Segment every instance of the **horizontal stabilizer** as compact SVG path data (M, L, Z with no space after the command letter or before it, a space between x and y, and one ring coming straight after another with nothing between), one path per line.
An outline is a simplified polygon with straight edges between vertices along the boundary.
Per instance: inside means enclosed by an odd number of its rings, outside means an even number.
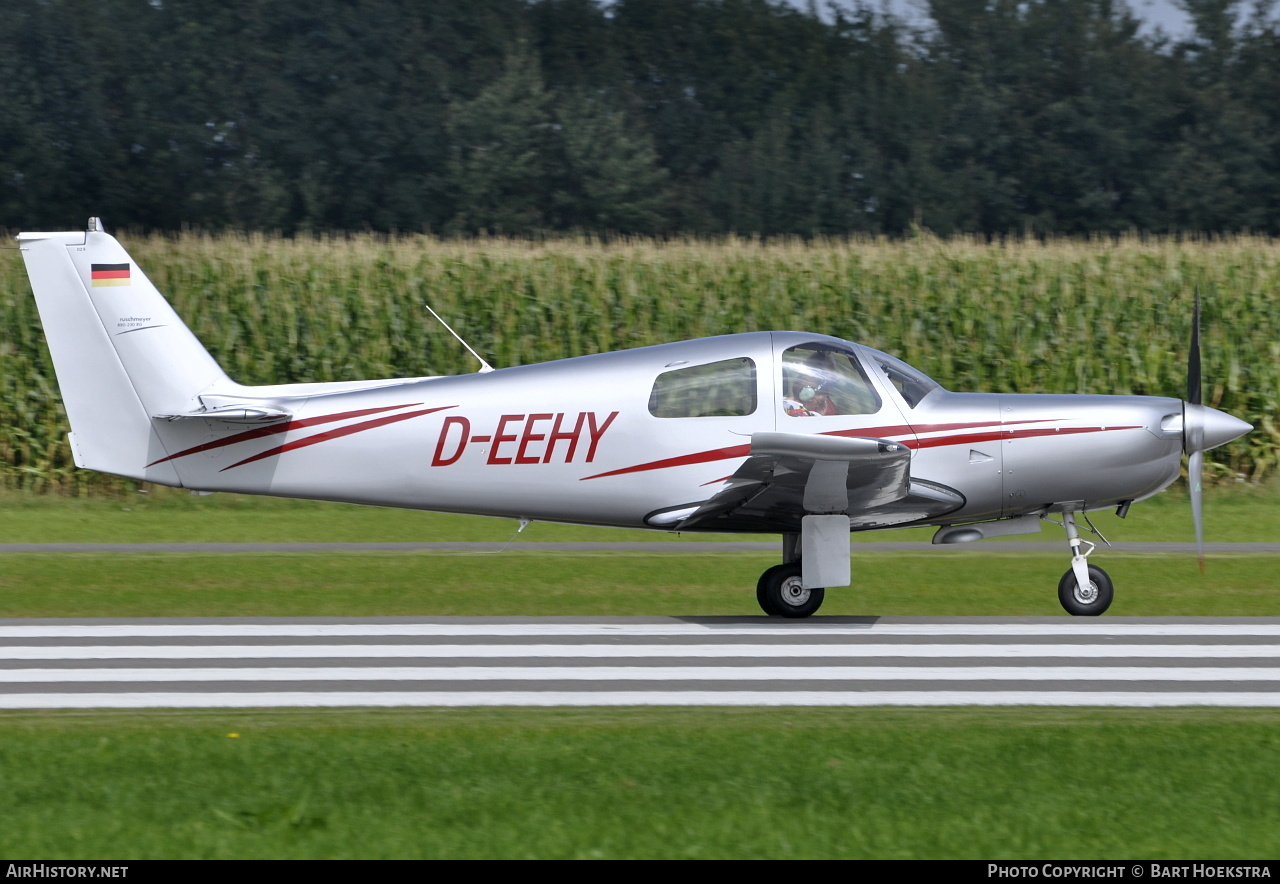
M279 408L264 406L244 406L229 405L215 408L179 414L157 414L154 418L169 421L193 419L217 420L232 423L266 424L285 421L292 417L292 413Z
M155 414L154 418L169 421L194 419L215 420L229 423L268 424L286 421L293 417L293 411L276 404L277 400L215 393L203 393L197 397L200 407L188 412Z

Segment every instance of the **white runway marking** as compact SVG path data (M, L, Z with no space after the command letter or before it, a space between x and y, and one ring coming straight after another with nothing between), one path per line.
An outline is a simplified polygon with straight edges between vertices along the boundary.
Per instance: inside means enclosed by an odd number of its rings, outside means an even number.
M8 622L0 627L0 709L327 706L842 705L1280 706L1280 623L1274 620L1205 622L1124 620L913 621L909 618L860 622L701 621L667 620L480 622L460 618L386 623L355 622L43 623Z
M185 708L371 707L548 706L954 706L1174 707L1189 706L1222 707L1280 707L1280 693L1146 692L1042 692L1023 690L1002 692L982 691L896 691L842 692L692 691L680 692L652 691L584 693L574 692L322 692L222 693L145 693L0 696L0 709Z
M760 644L704 645L673 644L651 645L546 644L278 645L244 644L236 645L125 646L111 645L67 646L0 646L0 660L227 659L393 658L670 658L760 658ZM1184 659L1280 658L1280 644L1218 645L974 644L851 644L770 644L767 655L773 659L827 657L857 659L894 658L1046 658L1085 659L1126 657Z
M569 667L509 667L445 666L441 667L377 667L217 668L21 669L0 669L0 684L86 682L359 681L640 681L863 681L886 680L936 681L1101 681L1105 680L1182 681L1275 681L1280 688L1280 668L1095 667L958 667L954 668L863 666L802 667L757 666L743 667L629 667L625 666Z

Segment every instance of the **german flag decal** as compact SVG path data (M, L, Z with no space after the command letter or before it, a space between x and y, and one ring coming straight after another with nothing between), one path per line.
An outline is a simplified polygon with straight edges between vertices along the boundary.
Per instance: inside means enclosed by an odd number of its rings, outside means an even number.
M110 264L103 264L93 263L91 267L91 283L93 287L108 286L130 286L130 263Z

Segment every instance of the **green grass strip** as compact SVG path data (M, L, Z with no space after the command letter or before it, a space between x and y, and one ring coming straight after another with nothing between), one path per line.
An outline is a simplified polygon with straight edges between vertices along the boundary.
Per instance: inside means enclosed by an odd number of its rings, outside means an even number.
M278 858L679 858L1264 859L1280 853L1280 710L824 709L392 710L0 714L0 854L9 859Z
M158 554L22 554L0 558L0 617L375 616L760 615L753 590L757 578L777 557L762 553L649 554L640 552L563 553L517 552L494 553ZM853 587L829 589L820 615L1064 615L1055 589L1068 564L1066 556L1047 553L991 553L967 549L855 555ZM1280 555L1210 555L1205 574L1198 572L1194 555L1111 554L1097 558L1116 583L1116 600L1108 613L1118 616L1280 616Z
M20 492L0 492L0 541L14 543L312 542L508 542L621 542L739 540L777 540L776 535L707 535L534 523L516 538L516 520L444 514L398 509L227 494L200 496L155 486L145 493L133 492L115 499L62 497ZM1264 485L1234 484L1207 489L1205 497L1206 539L1211 542L1275 542L1280 539L1280 483ZM1107 511L1092 514L1095 524L1115 542L1191 542L1194 536L1190 505L1181 482L1170 491L1134 506L1124 521ZM853 541L930 541L933 527L857 533ZM1024 539L1066 543L1061 529L1045 524L1041 533Z

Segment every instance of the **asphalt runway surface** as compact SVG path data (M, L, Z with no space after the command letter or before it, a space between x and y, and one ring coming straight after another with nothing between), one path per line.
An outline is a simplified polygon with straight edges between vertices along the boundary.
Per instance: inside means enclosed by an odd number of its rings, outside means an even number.
M1280 618L993 618L823 617L790 622L764 616L715 618L356 618L0 620L0 709L459 706L923 706L1049 705L1054 706L1280 706Z

